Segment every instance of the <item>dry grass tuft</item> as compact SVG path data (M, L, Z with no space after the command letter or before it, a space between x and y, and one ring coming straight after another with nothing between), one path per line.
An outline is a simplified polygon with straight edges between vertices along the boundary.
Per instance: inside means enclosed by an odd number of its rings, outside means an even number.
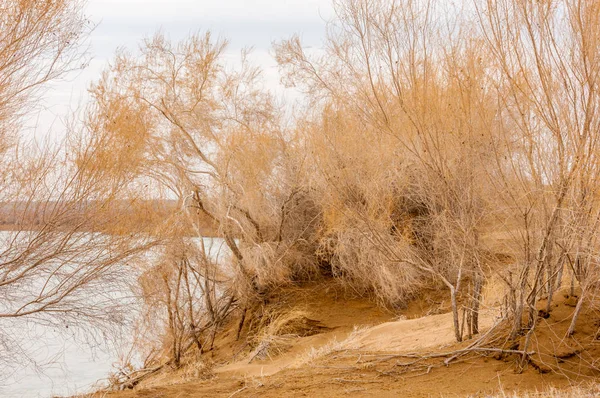
M356 327L355 327L348 337L340 341L335 338L328 343L318 348L312 347L302 356L296 365L298 367L316 362L318 360L334 353L346 350L354 350L360 348L359 339L368 328L369 327Z
M203 358L202 360L194 361L186 365L183 374L184 379L192 379L207 380L211 379L215 376L214 369L214 363L207 358Z
M578 386L561 390L554 388L550 388L549 390L542 392L528 392L518 393L514 392L510 393L503 391L496 395L490 396L487 398L592 398L600 396L600 384L588 384L590 385Z
M274 309L265 313L261 319L261 323L257 328L257 333L251 337L251 344L254 348L250 355L249 362L256 360L270 359L286 351L296 338L317 334L326 328L308 317L305 311L296 309L287 311L279 309Z

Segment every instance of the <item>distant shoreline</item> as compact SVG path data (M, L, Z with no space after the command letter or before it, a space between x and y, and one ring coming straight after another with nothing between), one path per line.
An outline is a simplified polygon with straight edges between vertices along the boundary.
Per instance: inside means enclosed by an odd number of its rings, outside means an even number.
M15 232L19 231L24 232L33 232L40 231L44 225L38 224L23 225L19 224L0 224L0 232ZM208 231L202 228L201 232L201 236L205 238L221 238L223 237L213 231ZM184 234L185 237L198 237L198 235L191 232ZM139 230L130 230L129 233L146 233L149 231ZM98 232L100 231L86 230L82 229L80 232ZM59 231L61 230L57 229Z

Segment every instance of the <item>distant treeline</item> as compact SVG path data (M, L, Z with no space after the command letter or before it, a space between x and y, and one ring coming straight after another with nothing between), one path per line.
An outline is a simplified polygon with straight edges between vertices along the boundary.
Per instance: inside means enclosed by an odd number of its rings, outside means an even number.
M58 219L64 228L70 228L75 227L79 224L82 230L92 231L97 229L91 224L85 222L91 212L104 214L104 219L118 227L121 232L152 232L181 209L176 200L120 200L108 203L92 201L74 203L55 201L20 201L0 202L0 230L8 230L39 229L50 224L55 225ZM194 209L190 209L191 216L198 217L198 224L203 235L210 236L218 235L217 228L210 218ZM189 230L190 235L198 232Z

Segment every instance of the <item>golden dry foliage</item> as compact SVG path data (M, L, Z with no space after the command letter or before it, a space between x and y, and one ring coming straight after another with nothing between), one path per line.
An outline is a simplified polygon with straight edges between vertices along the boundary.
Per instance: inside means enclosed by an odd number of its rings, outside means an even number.
M293 241L307 236L306 225L289 229L290 218L299 202L311 207L299 182L303 178L296 169L300 161L289 156L298 152L281 126L281 113L274 99L262 86L260 71L247 62L247 52L242 52L242 66L236 70L225 68L222 57L227 42L213 39L210 34L192 36L179 43L171 43L160 34L142 44L139 57L124 53L119 55L110 69L93 89L95 101L90 113L92 140L110 143L103 152L96 153L94 166L100 165L97 171L104 173L123 164L121 173L133 172L142 181L149 181L180 200L184 212L200 212L215 220L220 234L224 237L234 256L238 271L247 279L254 279L254 284L266 285L271 282L261 277L261 261L252 254L261 245L276 247L268 263L278 263L294 249ZM307 216L303 222L310 224L315 222ZM129 149L122 149L121 142L131 145ZM188 219L194 225L194 216Z
M432 277L450 289L459 339L457 294L467 279L475 302L478 302L483 270L480 236L484 229L485 201L482 190L487 173L481 165L492 157L491 143L497 108L491 85L487 80L486 63L478 53L484 48L483 40L474 38L463 20L452 21L456 30L447 27L439 18L443 5L433 2L389 1L341 1L335 3L336 19L330 24L325 54L314 57L305 54L297 37L276 45L276 56L289 82L304 88L315 103L322 103L324 112L316 117L323 119L308 131L307 139L321 149L313 151L320 174L325 177L321 195L332 200L325 206L326 218L339 229L326 246L334 264L344 264L342 273L355 274L351 279L363 286L372 289L382 302L393 305L403 305L420 285ZM477 305L473 302L471 312L476 313ZM364 265L360 276L355 273Z
M148 273L167 280L146 298L168 303L160 314L176 363L184 340L195 337L185 322L202 316L214 303L176 305L165 299L181 289L182 263L188 256L182 231L194 230L199 238L198 213L213 220L231 252L231 262L221 266L222 275L198 296L182 294L199 302L222 291L228 298L220 308L238 308L245 314L249 305L277 287L320 277L333 277L390 308L402 307L426 285L448 289L457 341L477 333L483 285L490 280L502 280L506 287L505 312L511 321L510 339L535 331L540 299L547 299L547 312L565 274L571 275L582 291L568 334L575 332L577 316L597 291L599 276L597 235L600 217L598 194L599 149L600 5L585 0L505 0L467 3L459 7L435 0L336 0L323 51L307 53L297 35L274 45L284 82L304 92L307 107L288 113L263 86L261 72L250 64L244 51L240 68L228 68L223 59L227 43L204 33L173 44L161 34L142 43L139 54L121 53L93 89L94 101L88 116L89 144L78 147L91 164L77 163L85 176L123 183L133 192L142 185L175 197L181 212L160 230L168 239L166 262ZM178 323L173 321L185 305L195 310ZM220 314L209 322L214 333L223 320ZM201 246L194 258L208 258ZM146 278L146 286L158 278Z
M23 116L37 107L36 101L46 88L46 83L61 77L68 71L84 67L87 62L82 51L81 40L90 30L90 22L81 15L83 2L76 0L1 0L0 5L0 149L2 153L17 139L18 124Z
M595 184L598 87L598 7L594 2L576 1L535 2L524 0L493 1L457 9L439 1L376 1L352 0L333 2L337 18L330 23L324 54L306 55L297 36L276 45L276 55L288 84L303 88L313 105L322 104L310 117L313 124L307 131L307 141L316 143L320 150L313 151L318 172L325 177L321 195L332 199L324 208L326 222L366 241L344 245L339 231L325 246L334 263L348 256L348 248L355 253L345 267L354 272L366 263L364 252L380 255L368 269L378 269L384 281L412 272L434 276L450 289L456 330L459 341L458 296L463 290L463 305L476 318L483 275L491 273L488 255L499 249L515 263L507 269L494 268L507 283L514 320L513 336L522 332L521 315L525 307L530 315L528 329L535 325L536 301L555 292L564 267L570 268L581 282L596 268L589 232L597 229ZM362 284L371 284L383 299L395 301L403 297L382 289L384 282L365 271ZM338 139L330 133L332 124L342 126Z
M127 185L127 175L115 175L109 180L86 174L81 166L90 162L90 154L96 149L86 148L87 153L79 152L78 165L73 161L79 148L69 142L53 145L28 140L21 134L24 122L38 107L49 82L65 77L70 71L79 69L87 63L83 42L91 27L82 10L83 3L76 0L1 0L0 5L0 191L0 210L3 220L9 223L0 234L0 294L3 298L0 311L0 379L19 369L17 365L37 364L31 356L31 342L50 328L86 339L104 341L117 335L121 327L130 321L128 312L131 301L125 294L132 278L132 268L125 266L153 246L154 240L140 235L132 240L128 235L110 234L115 228L111 211L115 201L122 199L120 187ZM75 144L78 131L73 129L70 133Z

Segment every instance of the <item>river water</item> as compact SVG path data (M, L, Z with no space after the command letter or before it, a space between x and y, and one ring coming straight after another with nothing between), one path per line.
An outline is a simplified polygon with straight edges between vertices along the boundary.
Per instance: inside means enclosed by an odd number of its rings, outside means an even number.
M110 372L117 369L119 357L119 350L115 347L100 344L92 345L79 342L75 335L71 335L67 332L49 328L40 330L41 326L31 326L38 330L24 330L23 335L36 336L29 351L34 353L32 359L35 364L29 363L15 369L15 375L0 377L0 398L48 398L58 396L69 396L92 391L104 385ZM210 256L216 261L221 261L228 252L222 240L215 238L205 238L204 242Z
M106 347L91 348L78 342L73 338L50 331L42 339L37 340L37 349L34 360L39 364L39 369L32 365L26 366L15 375L4 381L0 389L0 396L8 398L26 397L45 398L56 396L67 396L89 391L101 385L102 379L107 377L118 357L117 351Z

